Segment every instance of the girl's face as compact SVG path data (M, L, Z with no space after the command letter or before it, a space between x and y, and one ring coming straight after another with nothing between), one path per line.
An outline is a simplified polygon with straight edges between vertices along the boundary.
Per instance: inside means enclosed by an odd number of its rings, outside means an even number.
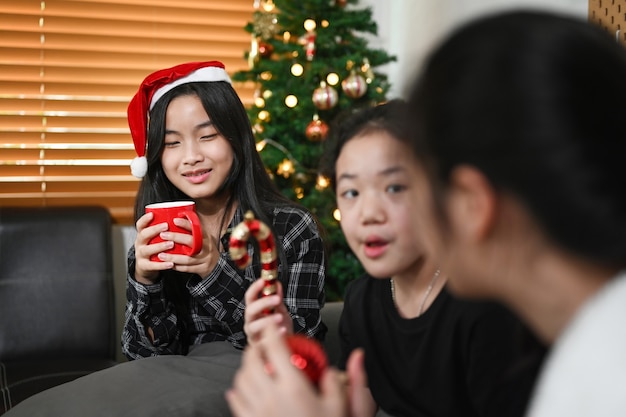
M336 162L337 200L341 215L341 226L349 245L369 274L379 278L385 278L417 274L423 253L422 245L416 225L415 202L419 197L416 193L416 178L420 174L416 167L416 161L409 147L384 131L374 131L351 139L344 145Z
M161 158L163 169L167 177L173 185L193 199L209 198L213 197L224 181L231 169L233 161L233 152L228 140L219 133L204 109L200 100L197 96L186 95L174 98L170 103L166 111L164 149Z

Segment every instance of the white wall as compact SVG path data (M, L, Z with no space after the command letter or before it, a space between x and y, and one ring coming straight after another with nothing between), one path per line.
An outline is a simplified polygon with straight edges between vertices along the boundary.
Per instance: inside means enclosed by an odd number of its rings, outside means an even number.
M450 30L459 24L476 16L501 10L519 8L545 9L573 15L586 19L588 11L588 0L390 0L386 1L376 0L361 0L358 7L367 6L372 8L375 21L378 23L378 37L371 40L371 46L387 50L391 54L397 57L397 61L381 68L389 77L392 87L388 98L403 97L424 57L433 46Z

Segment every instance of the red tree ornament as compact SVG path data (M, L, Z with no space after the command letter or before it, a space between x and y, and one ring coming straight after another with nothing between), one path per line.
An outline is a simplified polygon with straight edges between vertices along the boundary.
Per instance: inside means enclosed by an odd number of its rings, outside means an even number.
M305 132L307 139L313 142L316 142L325 140L327 136L329 128L328 124L322 120L320 120L318 115L316 114L311 122L307 126Z
M258 51L260 56L266 58L270 57L274 51L274 47L269 43L262 41L261 40L258 44Z
M338 94L336 90L332 87L327 85L325 81L322 81L319 87L315 89L313 93L312 100L314 104L318 109L323 110L327 110L333 108L337 104L338 100Z
M351 98L356 99L362 97L367 91L367 84L365 79L360 75L356 74L353 70L348 77L342 81L342 89L345 94Z

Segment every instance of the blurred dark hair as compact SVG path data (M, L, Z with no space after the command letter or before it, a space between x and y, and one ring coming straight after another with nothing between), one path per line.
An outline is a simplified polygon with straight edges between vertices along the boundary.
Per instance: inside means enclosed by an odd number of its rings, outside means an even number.
M626 176L624 170L626 154L626 53L613 37L584 21L543 12L517 11L488 16L470 23L453 33L428 59L421 75L414 85L409 99L411 132L416 157L422 161L432 181L436 204L441 205L441 195L448 183L451 171L460 164L469 164L483 172L495 188L513 195L524 204L550 238L566 249L591 259L620 267L626 260Z
M399 98L373 107L363 108L355 112L342 114L333 122L328 139L325 144L324 153L320 163L320 172L329 179L332 189L336 189L336 170L335 165L343 147L346 143L357 136L378 132L386 132L402 142L409 144L409 136L404 123L407 110L407 103Z

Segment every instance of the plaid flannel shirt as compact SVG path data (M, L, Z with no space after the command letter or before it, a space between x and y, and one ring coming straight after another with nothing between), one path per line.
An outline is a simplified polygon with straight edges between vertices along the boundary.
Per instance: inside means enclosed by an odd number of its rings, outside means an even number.
M135 253L132 247L128 255L127 301L122 342L123 353L130 359L167 354L185 354L189 346L215 341L229 341L234 347L242 349L246 344L246 337L243 330L244 318L244 293L252 282L260 276L261 266L257 251L253 243L249 241L248 250L254 262L244 270L239 270L229 256L228 250L229 232L221 238L223 250L214 270L204 279L197 275L173 271L161 272L163 276L168 275L167 279L178 279L184 301L182 308L168 297L164 288L163 278L152 285L139 284L134 278ZM278 277L284 288L284 302L293 320L294 332L323 339L326 329L320 318L320 311L324 303L325 256L322 241L316 224L310 213L297 207L275 207L273 222L277 245L281 243L288 262L287 276L279 265ZM238 208L229 226L229 230L243 220L243 211ZM152 328L154 343L149 339L147 327Z

